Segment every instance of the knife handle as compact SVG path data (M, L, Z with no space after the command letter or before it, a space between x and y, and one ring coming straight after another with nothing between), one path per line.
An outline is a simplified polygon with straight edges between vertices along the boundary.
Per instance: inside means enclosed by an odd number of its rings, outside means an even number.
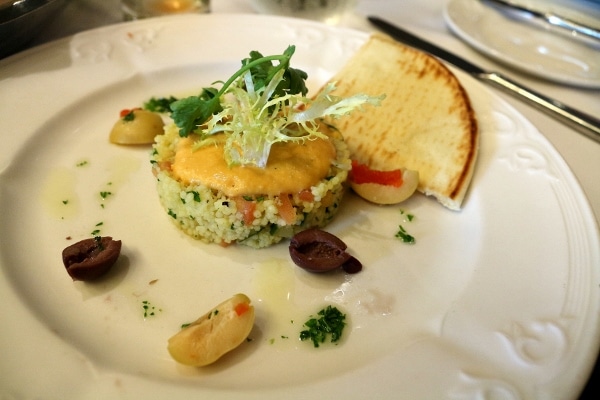
M575 32L581 35L584 35L583 39L594 39L597 41L592 44L597 45L600 38L600 31L591 27L584 25L566 18L560 17L554 14L548 13L544 15L547 22L552 25L560 28L565 29L571 38L575 35L572 34Z
M550 116L570 126L574 129L594 140L600 143L600 120L590 115L575 109L556 100L543 95L516 82L496 72L484 72L478 74L478 78L486 81L501 89L507 93L526 101L531 105Z

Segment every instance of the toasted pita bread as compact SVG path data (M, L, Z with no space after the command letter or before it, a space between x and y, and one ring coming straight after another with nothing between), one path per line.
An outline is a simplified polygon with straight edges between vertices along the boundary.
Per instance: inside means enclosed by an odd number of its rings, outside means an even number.
M363 112L355 112L348 116L332 122L341 132L350 149L352 158L375 169L386 170L403 168L419 171L419 192L435 197L440 203L452 210L460 209L471 180L478 152L478 132L476 119L467 94L453 73L434 57L400 44L387 36L376 32L331 80L338 86L334 94L344 96L362 93L374 96L385 94L385 98L379 107L371 107Z

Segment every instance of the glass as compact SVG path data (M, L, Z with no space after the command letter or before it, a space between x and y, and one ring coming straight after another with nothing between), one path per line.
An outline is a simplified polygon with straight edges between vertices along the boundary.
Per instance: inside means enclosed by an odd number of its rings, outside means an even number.
M253 8L260 13L267 14L273 14L283 16L305 18L320 21L332 25L337 24L345 14L355 6L357 0L252 0Z
M210 0L121 0L121 9L123 13L123 17L125 21L158 16L187 13L208 13L210 10Z

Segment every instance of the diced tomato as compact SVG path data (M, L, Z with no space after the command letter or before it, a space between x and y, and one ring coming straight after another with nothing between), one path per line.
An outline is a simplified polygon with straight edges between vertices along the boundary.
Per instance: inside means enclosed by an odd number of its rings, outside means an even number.
M350 179L357 184L368 183L374 183L382 185L398 187L402 186L403 181L402 172L400 169L388 171L374 170L365 165L353 160L352 161L352 167Z
M242 315L250 309L249 304L245 303L238 303L234 308L235 311L238 316L240 316Z
M171 171L172 163L169 161L160 161L162 162L158 162L158 168L164 171Z
M310 190L309 189L305 189L301 191L300 191L298 195L298 196L301 201L308 202L313 202L314 200L314 196Z
M248 226L253 224L252 223L255 219L254 213L256 209L256 201L247 200L242 197L236 197L235 200L238 211L242 213L243 217L244 224Z
M162 161L156 163L152 170L153 175L156 177L161 170L164 171L171 171L171 167L172 163L167 161Z
M130 113L136 110L142 109L138 107L135 108L131 109L124 109L120 111L120 118L122 118L126 116Z
M281 194L279 197L278 211L280 215L288 225L295 223L296 219L296 212L289 197L289 195L285 194Z

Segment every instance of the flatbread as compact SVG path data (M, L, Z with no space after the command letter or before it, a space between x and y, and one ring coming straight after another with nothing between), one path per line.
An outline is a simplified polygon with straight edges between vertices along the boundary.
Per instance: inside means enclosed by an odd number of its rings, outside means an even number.
M336 84L335 95L346 96L362 93L374 96L386 95L380 107L372 107L331 122L339 129L348 145L353 159L368 165L373 169L386 170L405 168L418 171L420 180L417 191L433 196L442 204L452 210L460 210L472 177L478 151L479 137L477 123L468 95L452 72L434 57L401 44L384 34L375 33L330 81Z

